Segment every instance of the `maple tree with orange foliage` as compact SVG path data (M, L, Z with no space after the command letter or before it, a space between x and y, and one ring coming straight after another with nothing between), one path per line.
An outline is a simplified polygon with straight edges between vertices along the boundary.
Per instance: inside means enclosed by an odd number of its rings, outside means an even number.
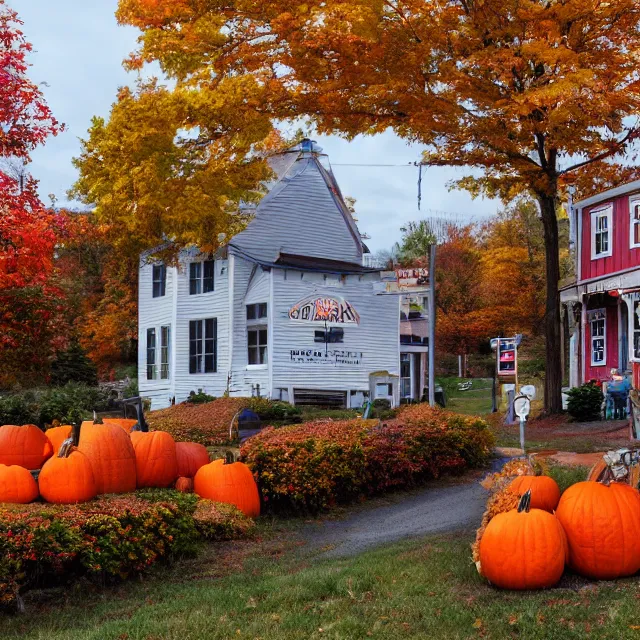
M638 168L625 166L623 158L640 133L635 117L640 108L640 80L637 74L637 52L640 47L640 7L635 0L596 2L589 0L402 0L359 0L291 2L280 0L232 0L224 3L187 0L119 0L117 20L141 29L140 45L127 62L133 70L155 61L176 86L169 94L179 100L188 95L192 125L199 124L205 111L219 120L219 129L199 129L198 143L215 145L241 120L255 136L276 122L306 117L321 133L338 133L348 137L392 130L400 137L425 145L424 163L475 168L480 172L457 181L455 186L508 200L525 193L536 199L542 215L546 253L545 335L547 344L545 402L548 412L561 411L560 330L558 283L560 275L556 210L565 184L576 184L581 195L639 176ZM219 106L224 104L233 108L232 118ZM186 149L178 157L189 158Z

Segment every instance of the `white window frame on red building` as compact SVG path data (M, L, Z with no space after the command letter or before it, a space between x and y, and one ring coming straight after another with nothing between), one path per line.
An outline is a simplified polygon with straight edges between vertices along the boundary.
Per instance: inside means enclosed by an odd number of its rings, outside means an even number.
M630 248L640 248L640 194L635 194L629 198L630 226Z
M590 310L587 313L587 318L589 325L590 353L591 353L590 360L592 367L601 366L606 366L607 360L607 346L606 342L607 336L606 329L607 331L606 308ZM594 358L595 351L594 346L596 340L602 340L602 349L598 349L598 353L602 350L602 360L596 361ZM594 335L594 323L602 321L602 333L599 332L598 335Z
M613 204L606 205L590 212L591 224L591 259L594 260L612 256L613 248ZM599 233L602 234L606 232L607 242L607 251L596 252L596 238ZM607 219L606 229L598 229L598 221L601 219Z

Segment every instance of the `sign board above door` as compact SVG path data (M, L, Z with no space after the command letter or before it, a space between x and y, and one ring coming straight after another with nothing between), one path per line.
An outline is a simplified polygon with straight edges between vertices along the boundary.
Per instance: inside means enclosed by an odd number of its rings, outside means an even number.
M421 292L428 293L429 289L429 270L426 268L417 268L413 269L398 269L391 271L383 271L380 275L381 281L374 283L374 292L378 294L386 294L413 293Z

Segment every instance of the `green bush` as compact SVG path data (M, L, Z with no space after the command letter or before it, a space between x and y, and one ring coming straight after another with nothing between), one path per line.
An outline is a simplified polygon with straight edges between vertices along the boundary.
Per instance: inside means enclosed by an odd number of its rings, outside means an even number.
M190 391L188 398L185 402L193 404L201 404L211 402L217 399L216 397L205 393L199 388L197 394L194 390Z
M202 504L194 494L184 494L170 490L146 490L133 494L106 496L82 505L60 505L38 504L0 506L0 606L11 607L15 604L20 592L30 588L68 582L72 578L83 576L102 582L123 579L140 572L161 559L195 554L202 539L223 540L245 536L251 527L251 522L234 507L206 501Z
M284 512L317 512L338 503L396 488L410 487L445 473L458 473L467 468L481 466L486 463L493 447L493 435L482 419L458 415L424 405L412 405L401 411L394 421L382 425L376 420L320 421L276 429L268 428L246 441L241 448L241 457L251 468L257 480L267 509Z
M604 397L601 388L595 384L591 383L587 383L579 387L574 387L567 392L568 400L567 408L570 415L575 419L579 421L592 421L601 419L601 410Z
M253 397L248 399L247 408L256 413L260 418L263 423L278 422L300 422L302 413L300 408L285 402L266 399L266 398Z
M122 389L123 398L128 398L135 397L139 395L139 391L138 380L137 378L132 378L127 386Z
M0 424L36 424L42 427L52 423L56 420L62 423L70 423L91 417L93 411L104 411L108 409L109 396L107 392L95 387L80 383L70 382L63 386L10 394L0 397Z
M39 419L39 407L33 394L11 394L0 397L0 425L9 424L21 425L38 423Z
M52 362L50 372L52 384L61 386L71 382L78 382L86 384L90 386L97 386L97 369L93 362L87 357L86 353L79 343L73 342L67 350L58 353L56 359Z

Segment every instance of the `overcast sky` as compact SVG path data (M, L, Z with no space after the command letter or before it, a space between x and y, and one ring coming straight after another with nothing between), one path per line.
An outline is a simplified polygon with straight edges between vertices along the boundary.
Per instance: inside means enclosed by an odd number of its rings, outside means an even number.
M118 0L7 0L24 22L23 31L34 48L29 75L34 82L47 84L42 88L47 101L57 118L66 124L67 130L33 153L32 173L40 182L40 194L48 204L48 194L54 194L60 203L66 202L65 193L77 176L70 159L79 154L78 138L85 137L92 115L107 116L119 86L133 83L134 77L123 70L121 62L135 46L137 30L118 26L113 16ZM368 243L373 252L390 247L400 236L399 228L408 221L430 216L428 209L450 212L462 217L483 217L494 213L500 205L490 200L473 200L464 192L447 190L446 182L464 174L463 170L429 168L422 177L422 213L417 208L417 168L406 165L420 159L420 146L407 144L389 132L377 137L360 138L350 143L335 137L315 137L330 159L343 193L355 199L360 229L372 236ZM391 167L340 166L347 164L391 164L404 166Z

